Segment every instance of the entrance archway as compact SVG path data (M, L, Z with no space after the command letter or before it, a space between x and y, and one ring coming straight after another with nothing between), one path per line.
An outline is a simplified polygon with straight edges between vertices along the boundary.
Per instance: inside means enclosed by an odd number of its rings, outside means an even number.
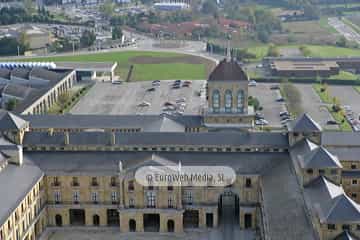
M183 227L186 228L198 228L199 226L199 211L197 210L185 210L183 214Z
M160 228L160 215L158 214L144 214L143 217L143 221L144 231L147 232L159 232Z
M174 232L175 225L173 220L168 220L167 224L167 228L168 232Z
M85 225L85 210L83 209L71 209L69 210L70 214L70 224L73 225L80 226Z
M134 219L130 219L129 222L129 231L131 232L135 232L136 230L136 221Z
M94 215L93 218L93 225L95 226L99 226L100 222L100 218L99 215Z
M58 214L55 216L55 222L56 226L62 226L62 216Z
M220 195L218 204L218 208L219 224L239 224L239 198L237 194L232 192L233 191L225 191L224 193Z

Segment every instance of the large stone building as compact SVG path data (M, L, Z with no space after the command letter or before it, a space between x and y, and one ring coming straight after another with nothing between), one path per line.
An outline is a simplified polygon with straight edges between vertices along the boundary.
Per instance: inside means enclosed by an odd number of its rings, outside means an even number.
M359 165L360 135L355 133L335 132L323 132L320 126L305 114L289 124L288 129L281 132L259 132L252 128L252 124L242 124L251 120L246 111L247 84L245 75L235 62L223 61L218 67L225 67L236 73L227 75L226 71L215 70L209 82L209 106L204 116L128 116L68 115L59 116L39 115L17 116L8 112L0 112L0 197L0 239L47 239L47 229L66 227L116 227L119 232L185 232L190 228L217 228L225 222L234 225L238 231L251 231L259 239L319 239L324 240L360 238L360 207L357 196L359 192ZM193 168L211 166L227 166L233 169L236 177L233 183L223 186L211 185L199 186L187 185L145 186L140 184L135 177L137 170L147 166L163 167L170 166L189 166ZM209 124L208 115L212 117L216 125ZM223 82L219 79L233 80Z

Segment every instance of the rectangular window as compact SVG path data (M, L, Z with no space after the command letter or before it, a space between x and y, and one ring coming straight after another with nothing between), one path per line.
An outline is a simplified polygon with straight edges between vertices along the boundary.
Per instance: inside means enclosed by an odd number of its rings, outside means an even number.
M80 195L79 191L74 191L73 194L73 200L75 204L78 204L80 200Z
M353 185L357 185L357 179L353 179L352 182Z
M356 167L357 169L356 164L351 164L351 169L356 169Z
M336 228L335 224L328 224L328 229L331 230L335 230Z
M191 191L186 191L184 194L184 200L185 204L192 205L193 203L193 195Z
M96 177L92 177L91 184L93 186L98 186L98 182Z
M169 197L168 200L168 208L174 208L174 199L171 197Z
M320 175L324 175L325 174L325 170L321 169L319 169L319 173Z
M115 177L111 177L111 181L110 185L113 187L117 186L116 185L116 178Z
M114 190L111 194L111 201L114 203L118 202L117 192L115 191Z
M252 185L251 178L246 178L246 185L245 183L246 188L250 188Z
M355 193L351 193L351 197L356 199L357 198L357 194Z
M98 192L92 192L91 195L91 199L93 203L97 204L98 202Z
M155 192L151 191L148 191L146 194L147 203L146 204L147 208L155 208L156 206L156 196Z
M342 227L343 231L344 230L350 231L350 225L346 224L345 223Z
M338 169L331 169L331 171L330 171L332 175L336 175L338 171L336 170Z
M72 186L79 186L78 178L77 177L73 177L72 182Z
M59 204L61 201L61 195L60 191L54 191L54 198L55 204Z
M58 178L59 177L54 177L53 180L53 186L60 186L60 182Z
M309 174L313 174L313 169L307 169L307 173Z
M130 198L129 201L129 208L134 208L135 206L135 202L133 198Z

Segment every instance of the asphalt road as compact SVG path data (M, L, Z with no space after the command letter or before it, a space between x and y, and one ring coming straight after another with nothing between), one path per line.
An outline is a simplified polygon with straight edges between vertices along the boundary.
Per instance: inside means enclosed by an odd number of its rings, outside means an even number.
M328 88L330 92L331 96L337 97L342 105L347 105L351 107L351 108L357 116L360 114L360 94L351 86L339 86L329 85Z
M74 107L70 112L74 114L111 114L115 115L120 114L158 114L162 113L163 106L166 101L174 102L180 98L185 98L186 100L185 114L198 114L201 107L205 102L205 96L198 96L197 93L203 85L205 81L200 80L192 81L191 87L182 87L179 89L172 89L170 85L174 82L170 80L168 81L161 81L160 86L156 87L156 90L150 92L146 90L152 87L152 82L150 81L127 83L121 85L113 84L109 82L97 82L92 88ZM143 102L147 102L152 105L143 108L137 105Z
M320 98L313 88L311 84L295 84L296 87L300 90L302 98L302 106L305 112L307 113L316 121L323 127L325 127L328 129L338 128L338 126L331 125L327 125L326 122L329 120L334 120L331 115L326 108L326 104L322 103Z

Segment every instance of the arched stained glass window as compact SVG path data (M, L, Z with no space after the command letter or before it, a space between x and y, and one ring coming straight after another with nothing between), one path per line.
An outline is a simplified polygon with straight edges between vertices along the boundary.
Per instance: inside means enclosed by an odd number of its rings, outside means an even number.
M220 94L219 90L215 90L213 91L212 100L212 107L214 112L219 112L220 110Z
M232 92L230 90L226 90L225 93L225 111L226 113L230 113L232 110Z
M237 110L239 113L243 113L244 111L244 92L243 90L239 90L237 96Z

